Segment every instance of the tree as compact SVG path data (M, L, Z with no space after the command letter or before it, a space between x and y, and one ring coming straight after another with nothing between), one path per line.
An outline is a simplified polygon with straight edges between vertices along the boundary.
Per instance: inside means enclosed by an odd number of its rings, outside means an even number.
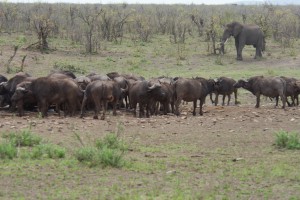
M43 4L40 4L35 7L35 12L32 12L32 26L38 37L38 47L42 52L49 49L48 41L47 41L50 34L56 27L56 22L51 18L52 14L52 6L47 4L41 5Z
M78 10L77 9L77 14L80 19L84 22L84 27L86 39L86 51L87 53L91 53L96 52L97 43L99 40L99 39L95 37L97 29L96 29L98 25L98 19L100 15L103 11L99 6L95 5L92 7L91 8L86 5L84 6Z

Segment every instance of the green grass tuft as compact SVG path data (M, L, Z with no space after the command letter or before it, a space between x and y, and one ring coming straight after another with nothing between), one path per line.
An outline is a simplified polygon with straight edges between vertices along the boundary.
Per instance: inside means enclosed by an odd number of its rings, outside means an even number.
M52 159L65 158L66 151L65 148L61 147L57 145L51 144L40 144L36 146L32 149L31 156L31 158L35 159L48 158Z
M101 140L97 140L94 146L83 147L77 150L75 154L76 159L81 162L86 164L91 167L98 166L106 167L108 166L115 167L119 168L125 165L125 162L123 158L125 152L127 148L123 141L119 139L117 135L111 133L107 135Z
M33 134L30 129L24 129L26 130L22 130L19 132L12 132L8 134L3 136L3 137L8 139L10 142L16 146L26 146L31 147L40 144L41 140L42 140L41 137L38 136Z
M299 134L297 133L291 132L291 133L284 131L278 131L280 132L276 133L276 139L275 143L277 147L281 148L292 149L300 149L300 145Z
M5 141L0 144L0 158L3 159L12 159L16 157L17 155L17 150L16 146L9 142Z

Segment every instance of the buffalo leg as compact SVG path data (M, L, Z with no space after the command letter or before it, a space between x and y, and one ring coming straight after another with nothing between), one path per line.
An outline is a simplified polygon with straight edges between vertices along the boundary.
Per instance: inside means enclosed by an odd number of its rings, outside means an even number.
M259 108L260 104L260 94L257 94L256 97L256 106L254 107Z
M238 103L237 98L237 89L234 90L235 101L235 105L239 104Z
M178 117L180 115L179 108L179 106L182 100L180 99L176 99L175 104L175 113Z
M85 109L87 98L88 97L84 96L81 107L81 111L80 118L83 118L83 114L85 111Z
M226 105L225 104L225 100L226 96L227 95L223 94L222 102L222 106Z
M193 103L193 113L194 117L196 114L196 110L197 104L196 106L197 100L194 100Z
M217 93L215 93L215 101L214 102L216 107L218 103L218 98L219 94Z
M231 95L229 93L228 96L227 106L229 106L231 98Z
M282 108L285 109L286 103L286 97L283 93L281 96L280 94L281 97L282 103L282 105L283 103Z
M201 99L200 98L200 102L199 106L200 104L200 109L199 113L201 117L203 114L203 108L202 110L203 106L204 102L205 102L205 98Z
M210 99L212 104L216 103L215 102L212 97L212 93L210 93Z
M108 103L107 101L102 101L102 106L103 112L102 113L101 120L104 120L105 118L106 111Z
M94 117L92 118L97 119L98 119L98 116L100 108L101 107L100 100L96 100L94 101L95 105L94 112Z

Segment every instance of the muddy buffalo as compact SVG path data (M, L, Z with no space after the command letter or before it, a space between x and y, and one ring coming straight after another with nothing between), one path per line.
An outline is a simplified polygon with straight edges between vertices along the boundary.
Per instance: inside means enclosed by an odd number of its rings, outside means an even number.
M276 97L276 106L278 106L278 98L280 95L282 102L282 108L285 108L286 102L286 81L283 79L279 77L269 77L259 76L256 76L252 77L247 80L240 80L235 84L234 85L235 88L241 88L241 87L249 91L254 95L256 96L256 108L259 108L260 104L260 95L263 95L272 98Z

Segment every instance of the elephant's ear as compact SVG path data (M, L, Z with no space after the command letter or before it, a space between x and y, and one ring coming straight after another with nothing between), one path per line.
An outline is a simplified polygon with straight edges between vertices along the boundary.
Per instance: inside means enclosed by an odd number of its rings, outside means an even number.
M233 28L233 36L236 37L240 34L243 28L243 25L239 23L235 23L234 27Z

